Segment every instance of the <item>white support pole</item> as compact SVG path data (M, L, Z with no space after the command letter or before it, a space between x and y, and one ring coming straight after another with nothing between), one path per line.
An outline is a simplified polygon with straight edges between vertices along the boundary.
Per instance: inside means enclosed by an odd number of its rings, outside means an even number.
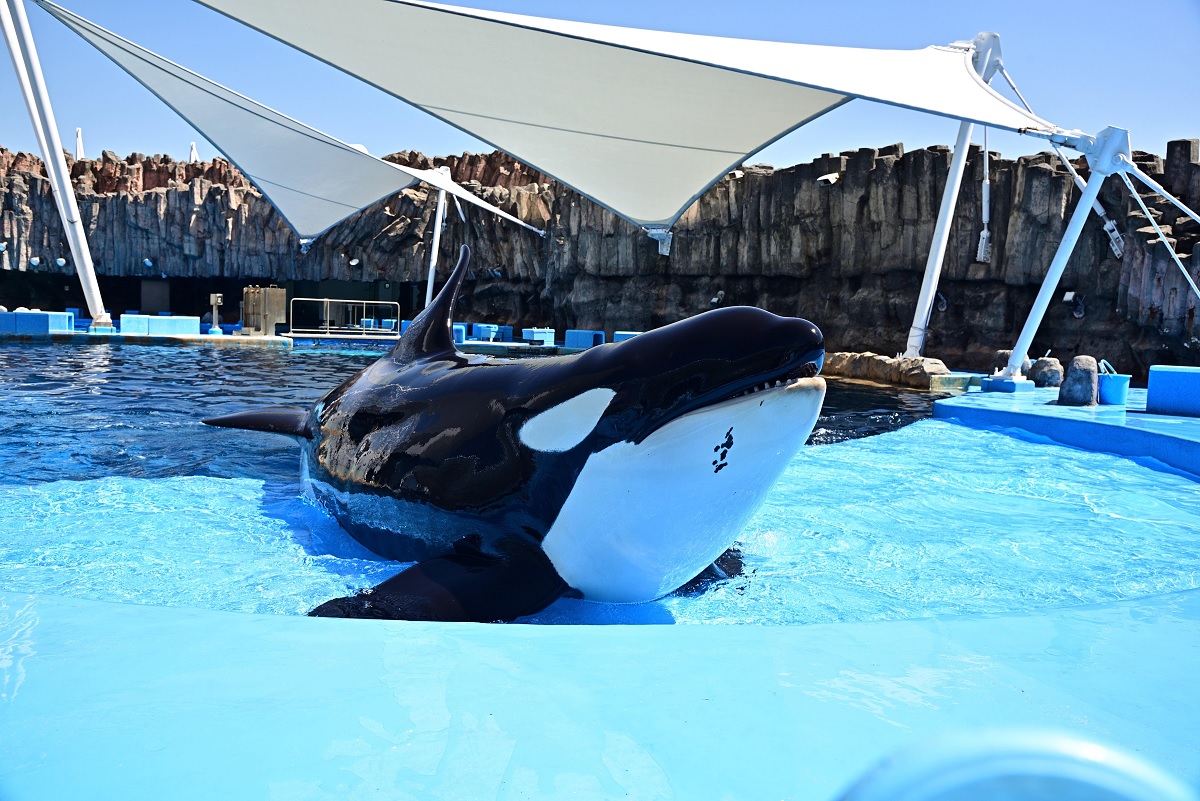
M960 126L930 250L921 289L909 334L905 357L920 357L924 347L928 325L947 246L951 226L965 168L973 126L971 122L963 121Z
M999 374L1004 377L1020 378L1022 366L1037 331L1055 293L1059 282L1106 176L1122 170L1122 157L1131 154L1128 131L1109 127L1096 138L1095 150L1088 153L1091 175L1085 186L1023 328L1014 347L1007 367Z
M0 0L0 22L38 141L76 269L93 322L93 327L110 327L111 320L105 311L72 185L70 181L61 143L37 53L22 0Z
M446 191L439 188L431 250L429 273L427 286L425 306L428 307L432 302L434 294L434 285L437 263L446 204Z

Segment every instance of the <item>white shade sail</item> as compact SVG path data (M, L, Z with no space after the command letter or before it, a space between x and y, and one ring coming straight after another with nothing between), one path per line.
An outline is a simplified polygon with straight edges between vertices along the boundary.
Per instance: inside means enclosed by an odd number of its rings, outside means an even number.
M107 56L191 124L247 176L302 240L312 239L354 213L421 180L531 230L531 226L481 200L438 171L407 168L384 161L277 112L182 67L45 0L33 1Z
M404 0L196 0L333 65L456 126L565 183L631 221L647 227L670 226L702 192L748 156L792 130L856 97L1011 130L1052 127L991 90L972 67L972 49L967 45L891 51L744 40L569 22ZM535 86L516 91L520 76L536 76ZM486 70L476 57L486 53Z

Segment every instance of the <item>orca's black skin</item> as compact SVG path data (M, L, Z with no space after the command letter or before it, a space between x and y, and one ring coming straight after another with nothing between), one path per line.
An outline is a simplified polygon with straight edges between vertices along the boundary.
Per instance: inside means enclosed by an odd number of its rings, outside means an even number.
M531 359L504 359L466 355L456 350L451 336L454 305L470 259L465 246L458 264L436 300L417 317L391 352L340 385L309 410L282 406L204 420L210 425L285 433L301 439L310 478L342 493L372 494L405 502L414 519L427 520L440 535L406 534L357 522L336 497L328 500L338 521L361 543L386 558L422 561L364 595L328 602L312 612L317 615L442 620L509 620L541 610L568 589L539 547L590 456L618 442L639 442L680 415L733 397L762 383L817 375L824 358L823 337L814 324L749 307L719 308L618 343L597 346L576 355ZM594 429L575 446L561 452L535 451L521 443L518 432L527 420L585 392L602 388L615 393Z

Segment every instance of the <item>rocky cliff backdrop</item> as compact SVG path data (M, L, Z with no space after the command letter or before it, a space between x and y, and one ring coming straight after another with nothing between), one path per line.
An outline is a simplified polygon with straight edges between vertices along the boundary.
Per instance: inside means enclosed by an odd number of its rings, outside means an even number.
M545 239L472 208L463 223L451 209L439 259L451 263L461 243L472 246L476 270L464 293L459 318L563 329L645 330L706 310L720 291L725 304L748 304L813 320L825 331L829 350L895 353L904 349L950 158L945 146L912 151L896 146L833 155L785 169L749 166L727 175L692 207L676 226L672 254L665 258L642 232L572 191L500 154L429 159L417 153L398 153L389 159L417 167L447 165L454 178L494 204L549 232ZM166 158L107 154L70 164L98 275L220 279L245 283L347 281L400 286L425 280L436 194L418 185L349 218L301 254L298 240L253 187L228 162L182 163ZM988 369L996 348L1012 347L1079 194L1068 172L1049 153L1011 160L990 157L992 258L977 262L983 158L977 148L971 154L930 327L927 353L962 369ZM1124 258L1115 257L1096 217L1091 218L1059 288L1078 300L1053 303L1032 349L1034 356L1092 354L1140 375L1150 363L1198 363L1197 299L1119 180L1108 179L1100 199L1126 238ZM54 261L69 256L40 160L0 149L0 268L7 269L0 303L20 304L18 271L72 272ZM1172 141L1165 158L1139 152L1138 164L1193 208L1200 208L1200 141ZM1200 226L1146 193L1152 213L1175 244L1191 274L1200 282Z

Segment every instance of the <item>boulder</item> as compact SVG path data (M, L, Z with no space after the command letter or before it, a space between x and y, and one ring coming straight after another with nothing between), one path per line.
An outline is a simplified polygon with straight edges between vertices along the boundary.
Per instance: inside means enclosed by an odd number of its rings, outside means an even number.
M1042 357L1035 361L1026 374L1029 379L1033 381L1036 387L1061 387L1064 377L1064 370L1060 361L1053 357Z
M823 370L824 375L867 380L882 383L924 389L930 388L930 375L947 375L951 372L941 360L921 357L911 358L892 358L870 352L860 353L834 352L826 354Z
M1089 356L1076 356L1071 361L1067 371L1066 376L1061 385L1058 400L1059 405L1074 406L1092 406L1098 404L1098 368L1096 358Z

